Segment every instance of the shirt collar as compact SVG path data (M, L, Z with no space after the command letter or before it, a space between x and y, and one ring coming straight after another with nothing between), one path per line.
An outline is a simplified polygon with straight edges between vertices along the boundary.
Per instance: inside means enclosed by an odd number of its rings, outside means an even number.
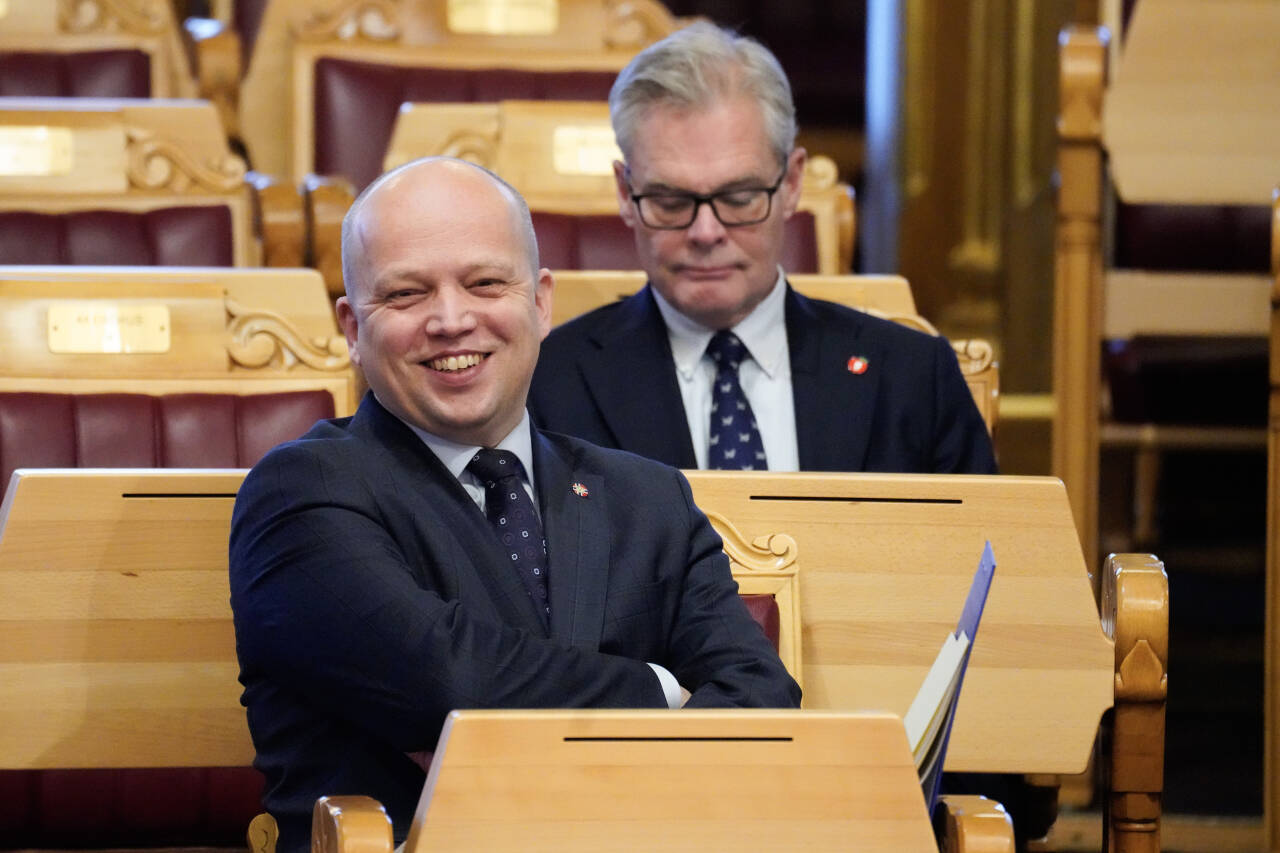
M455 478L461 479L466 467L480 447L473 445L465 445L442 438L406 422L407 426L419 437L446 467ZM530 418L526 409L519 424L497 444L495 448L509 451L515 454L524 467L525 473L531 488L535 489Z
M785 324L785 275L780 266L774 287L752 312L732 329L742 342L765 375L772 379L788 357ZM676 369L687 382L699 364L715 330L708 329L684 315L662 297L655 288L650 289L666 325Z

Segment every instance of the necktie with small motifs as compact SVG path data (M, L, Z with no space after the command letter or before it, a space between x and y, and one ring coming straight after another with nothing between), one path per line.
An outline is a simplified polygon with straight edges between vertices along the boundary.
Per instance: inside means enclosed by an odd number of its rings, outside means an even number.
M538 516L523 483L524 469L517 456L509 451L481 448L467 465L467 469L476 476L485 487L485 513L543 621L544 627L549 629L550 609L548 592L546 543Z
M712 469L743 470L766 470L767 463L762 441L753 412L739 382L739 368L743 360L750 356L741 340L731 332L722 329L713 336L705 351L716 363L716 374L712 390L708 456L708 467Z

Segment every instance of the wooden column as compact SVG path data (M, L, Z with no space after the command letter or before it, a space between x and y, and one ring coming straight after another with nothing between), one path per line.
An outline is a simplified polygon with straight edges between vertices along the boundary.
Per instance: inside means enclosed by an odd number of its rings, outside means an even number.
M1103 300L1100 219L1102 194L1101 109L1105 72L1106 30L1074 27L1065 30L1061 39L1061 101L1059 125L1059 171L1060 181L1056 235L1053 338L1053 383L1056 411L1052 445L1054 473L1065 482L1087 564L1094 565L1097 558L1100 348Z

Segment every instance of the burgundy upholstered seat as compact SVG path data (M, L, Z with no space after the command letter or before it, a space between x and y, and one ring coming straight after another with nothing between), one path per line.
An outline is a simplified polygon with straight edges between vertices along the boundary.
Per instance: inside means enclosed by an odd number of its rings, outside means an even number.
M333 416L333 398L326 391L312 390L270 394L178 394L155 396L140 394L62 394L11 392L0 393L0 480L6 488L15 467L252 467L272 446L303 434L316 420Z
M776 599L773 595L763 594L740 594L741 598L752 618L759 624L776 651L780 648L780 615Z
M141 394L80 395L0 392L0 475L6 488L13 469L21 467L249 467L277 443L297 437L319 419L333 416L333 398L325 391L300 391L260 395L182 394L155 397ZM247 823L261 808L262 777L255 769L243 768L122 769L0 771L0 846L5 847L243 846Z
M395 120L402 102L485 102L512 99L539 100L606 100L616 73L583 71L532 71L495 68L469 70L380 64L325 57L315 67L314 172L326 176L344 176L360 190L380 174Z
M121 49L77 52L52 52L0 51L0 96L109 97L148 98L151 93L149 57L140 50Z
M161 208L145 212L110 210L96 210L55 213L28 211L0 211L0 264L234 266L233 228L230 208L218 205Z

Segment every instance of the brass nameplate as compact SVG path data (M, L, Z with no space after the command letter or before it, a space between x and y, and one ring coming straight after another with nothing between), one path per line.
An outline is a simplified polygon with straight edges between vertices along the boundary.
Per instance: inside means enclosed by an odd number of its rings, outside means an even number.
M164 353L170 350L171 331L170 312L167 305L118 303L110 300L64 301L51 304L48 313L47 338L50 351L56 353Z
M42 126L0 126L0 175L11 176L48 176L70 174L73 163L72 132L70 128Z
M612 162L623 159L615 140L612 128L607 125L563 125L555 128L553 135L553 167L557 174L587 176L612 175Z
M558 0L447 0L447 27L452 32L462 34L501 35L548 35L554 33L558 26Z

